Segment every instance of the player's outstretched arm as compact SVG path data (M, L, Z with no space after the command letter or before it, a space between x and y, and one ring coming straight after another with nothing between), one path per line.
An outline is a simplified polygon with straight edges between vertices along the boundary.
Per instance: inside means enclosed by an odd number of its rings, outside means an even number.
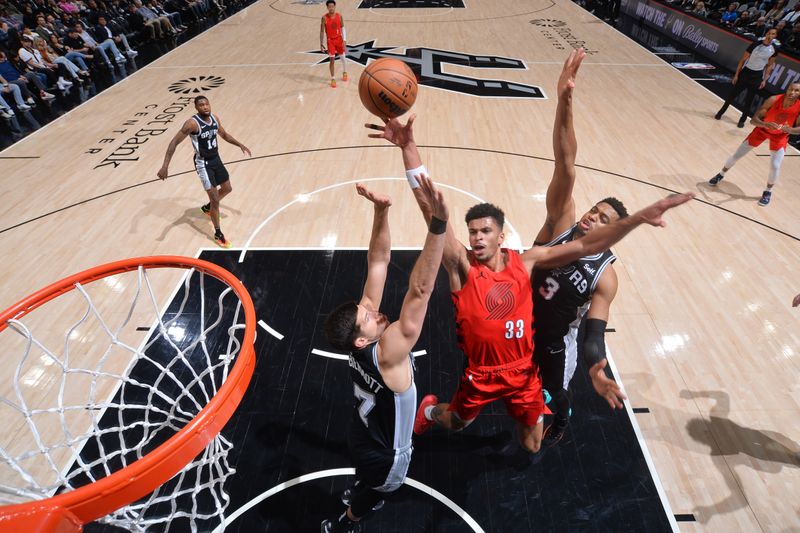
M609 316L610 306L616 294L618 282L615 270L610 264L602 274L593 294L586 321L582 345L582 352L595 392L606 400L611 408L621 408L626 397L617 383L606 375L604 370L607 364L604 335Z
M575 169L575 162L577 151L577 142L573 124L573 113L572 96L579 67L586 54L581 47L579 50L572 50L565 62L557 85L558 101L553 130L553 145L555 166L552 178L547 190L546 201L547 216L544 224L536 238L537 242L548 242L556 235L573 224L575 217L575 204L572 196L576 174Z
M237 140L224 129L218 116L216 117L219 128L219 135L227 142L236 146L240 148L243 153L249 157L251 154L250 150L244 145Z
M397 146L401 149L407 178L415 198L426 223L430 224L432 213L432 209L428 201L428 197L418 186L420 176L429 177L423 163L414 139L413 125L416 118L416 114L411 114L405 125L397 119L382 119L383 125L367 123L365 127L379 132L368 134L370 138L384 139ZM443 264L451 276L458 275L458 268L465 265L468 270L468 260L465 246L457 240L453 226L448 222L445 248L443 256Z
M685 203L695 197L694 193L689 192L680 194L672 194L637 212L630 216L592 231L582 238L552 247L535 247L525 252L522 257L528 269L537 268L553 268L560 267L586 256L602 252L610 248L639 225L646 224L657 227L663 227L667 225L663 218L663 214L668 210Z
M399 320L391 324L380 339L380 352L379 361L383 369L389 369L396 365L405 363L408 359L408 354L418 340L424 321L429 300L434 287L442 257L445 241L445 233L448 217L448 209L441 192L437 190L429 178L420 177L420 186L432 209L432 218L423 248L410 275L408 290L401 309Z
M792 304L793 307L797 307L800 306L800 294L799 294L794 297Z
M168 176L168 168L175 151L177 147L186 137L192 133L197 133L199 128L194 120L188 119L182 126L180 130L169 143L162 166L157 173L157 176L164 181Z
M391 251L391 240L388 219L388 214L391 200L388 196L375 193L369 190L365 185L358 183L356 187L358 194L373 203L374 209L372 230L368 253L368 272L363 294L360 303L371 309L378 310L381 302L389 266Z

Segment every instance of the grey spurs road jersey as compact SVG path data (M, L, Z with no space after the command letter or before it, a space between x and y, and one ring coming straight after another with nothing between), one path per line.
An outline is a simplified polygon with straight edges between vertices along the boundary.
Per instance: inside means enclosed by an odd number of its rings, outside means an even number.
M392 449L396 450L410 447L416 408L416 387L413 377L413 357L410 353L412 385L403 393L396 393L389 389L380 374L377 357L377 342L353 352L348 359L356 402L352 430L357 434L359 442L369 441L373 448Z
M219 127L214 115L210 115L211 123L207 123L197 114L192 117L196 122L200 129L199 133L189 135L196 154L196 158L202 159L207 161L218 156L218 147L217 134Z
M610 250L602 253L586 256L560 268L539 270L535 269L532 278L537 347L541 341L551 342L562 339L568 334L571 324L576 327L586 310L597 283L606 267L617 259ZM577 223L549 242L541 245L551 247L571 241L576 236Z

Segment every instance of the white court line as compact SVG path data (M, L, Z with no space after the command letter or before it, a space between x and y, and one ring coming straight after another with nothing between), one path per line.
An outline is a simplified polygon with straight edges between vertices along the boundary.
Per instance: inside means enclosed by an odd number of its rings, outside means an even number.
M311 351L312 354L333 359L344 360L350 360L348 355L331 352L326 351L314 348ZM415 352L411 352L411 356L418 357L428 354L426 350L420 350Z
M333 359L344 360L349 360L349 356L347 355L336 353L320 350L315 348L311 350L312 355L313 354Z
M257 234L276 216L296 203L307 203L310 197L316 194L339 187L350 185L357 183L365 183L379 181L400 181L407 182L405 177L378 177L374 178L369 178L357 179L336 183L322 187L309 193L299 194L296 198L279 208L262 221L256 229L252 233L243 247L237 262L242 263L251 243ZM521 239L510 221L506 218L506 223L509 229L508 236L505 242L506 247L517 250L522 249ZM481 203L486 201L475 195L457 187L440 182L435 183L440 188L453 190L461 193Z
M305 474L282 483L254 498L238 509L227 518L223 517L223 522L212 533L221 533L230 524L251 508L272 496L284 490L308 481L329 477L355 475L355 468L338 468ZM431 487L410 478L406 478L404 484L421 491L437 500L446 506L465 521L475 533L486 533L479 524L463 509L444 495Z
M679 533L679 529L672 510L652 459L641 431L639 427L629 399L623 402L643 454L664 509L673 532ZM606 358L617 382L624 393L626 391L622 382L621 376L614 362L610 349L606 343Z
M284 335L280 333L276 330L271 327L265 322L262 320L258 320L258 324L269 333L275 337L279 340L282 340L284 337Z
M198 65L187 65L165 66L149 67L152 69L166 69L189 68L233 68L244 67L248 68L255 67L295 66L299 65L304 66L313 66L318 63L296 62L291 63L262 63L240 64L220 64Z

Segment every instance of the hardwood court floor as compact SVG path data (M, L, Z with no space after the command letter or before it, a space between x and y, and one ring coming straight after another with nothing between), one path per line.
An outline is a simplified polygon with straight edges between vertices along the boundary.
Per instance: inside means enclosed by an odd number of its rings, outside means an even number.
M574 4L563 0L470 0L465 9L361 10L341 2L351 46L396 47L383 51L402 55L407 47L523 60L528 69L481 69L445 64L443 72L541 87L548 99L483 98L420 86L415 133L428 169L446 189L455 222L480 197L506 209L510 243L528 245L544 219L544 192L552 172L550 140L556 79L571 43L582 42L592 52L582 66L575 98L579 172L575 193L579 212L604 196L615 195L632 207L644 206L670 191L695 190L699 200L669 215L667 229L639 229L616 248L620 289L612 310L608 343L633 406L651 410L637 417L674 513L694 515L697 521L679 524L682 531L790 531L800 529L800 425L800 313L790 308L791 297L800 291L797 266L800 261L800 162L795 153L786 158L772 204L766 209L755 205L767 175L768 159L752 154L740 161L716 190L704 185L747 134L728 119L712 120L720 100ZM283 247L354 247L368 244L370 212L355 195L350 181L383 178L372 185L394 197L391 219L394 246L420 246L425 232L403 180L398 150L366 138L362 123L371 120L358 101L356 82L362 66L348 63L354 80L331 90L316 50L322 7L281 0L259 2L191 41L0 154L4 208L0 216L0 245L5 252L0 299L6 306L46 284L84 268L123 257L154 254L195 254L200 247L211 246L209 225L198 209L205 199L192 168L188 141L177 150L167 182L154 179L168 142L191 112L191 105L169 86L219 85L205 91L226 129L254 151L247 161L232 145L221 146L232 177L234 193L223 202L223 229L236 245ZM161 295L168 296L172 287L165 280ZM466 241L462 223L455 226Z

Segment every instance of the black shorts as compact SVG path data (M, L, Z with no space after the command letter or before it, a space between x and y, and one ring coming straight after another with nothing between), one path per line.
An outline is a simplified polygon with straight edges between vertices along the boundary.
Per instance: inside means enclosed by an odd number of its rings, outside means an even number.
M207 159L195 157L195 167L204 189L207 191L214 187L222 185L230 179L229 174L219 156Z
M351 433L349 440L349 448L351 459L356 471L356 480L368 487L383 493L393 492L400 487L405 479L413 450L410 446L403 450L384 449L380 450L366 444Z

